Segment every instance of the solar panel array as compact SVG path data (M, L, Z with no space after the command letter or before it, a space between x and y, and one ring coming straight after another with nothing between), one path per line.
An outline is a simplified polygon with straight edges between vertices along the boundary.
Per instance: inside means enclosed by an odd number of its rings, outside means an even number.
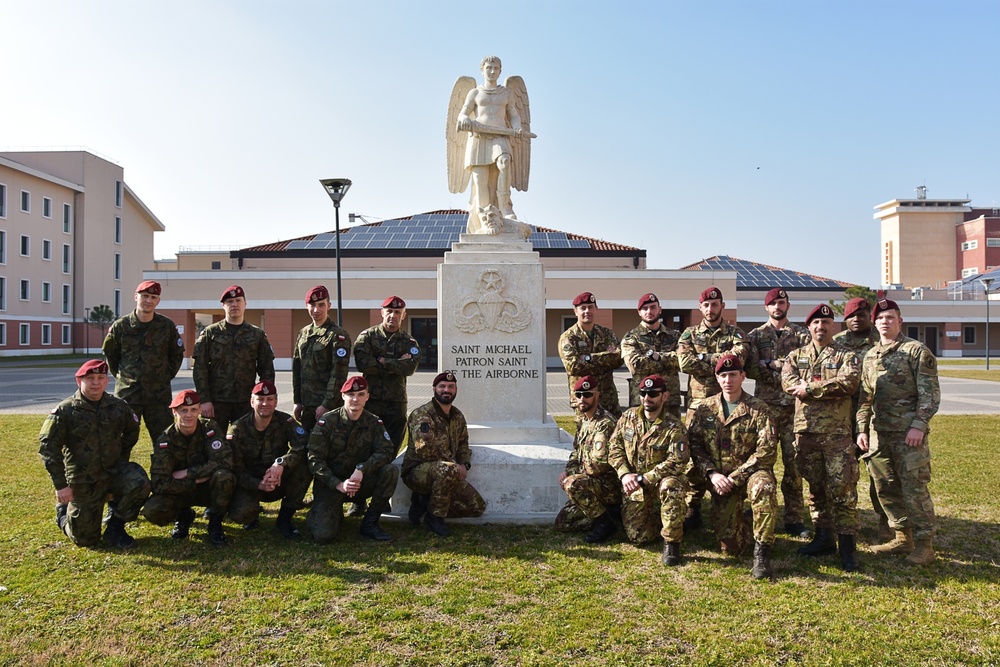
M452 244L459 242L459 235L466 231L467 213L430 213L414 215L410 218L387 220L378 225L365 225L343 230L341 234L340 248L346 250L406 249L410 250L427 249L449 250ZM542 232L534 231L529 239L535 249L573 248L590 249L590 243L582 239L570 239L565 232ZM336 233L322 233L309 240L295 240L288 243L287 250L303 249L316 250L336 249Z
M774 287L793 288L832 288L843 289L838 282L831 280L818 279L809 275L785 269L773 269L763 265L726 256L721 256L700 262L698 267L703 270L724 270L737 272L737 289L769 289Z

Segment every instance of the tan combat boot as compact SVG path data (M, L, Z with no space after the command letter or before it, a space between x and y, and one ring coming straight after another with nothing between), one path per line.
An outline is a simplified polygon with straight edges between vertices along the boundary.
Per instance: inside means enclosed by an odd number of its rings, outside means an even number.
M932 538L923 538L915 540L915 549L906 559L907 562L914 565L927 565L935 561L936 557L932 544Z
M872 547L871 552L878 554L910 554L914 549L914 542L912 536L912 530L908 528L901 530L896 529L894 538L888 542Z
M881 515L876 538L876 544L880 545L891 541L894 536L894 531L889 525L887 517Z

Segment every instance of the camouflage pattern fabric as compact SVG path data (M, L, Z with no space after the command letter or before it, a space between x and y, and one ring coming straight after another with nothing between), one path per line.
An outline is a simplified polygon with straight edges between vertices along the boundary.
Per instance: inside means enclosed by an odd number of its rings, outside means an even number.
M614 382L613 372L624 363L620 351L609 351L610 346L618 347L620 341L611 329L595 324L589 335L577 322L561 335L558 342L559 356L568 375L568 384L571 407L576 405L572 387L582 376L593 375L598 381L598 389L600 393L600 405L616 420L622 413L617 389Z
M419 364L420 350L416 340L402 329L392 333L388 332L381 323L360 333L354 348L356 368L364 375L369 384L369 390L372 400L399 403L403 404L405 421L405 405L407 401L406 378L414 374ZM406 354L413 355L408 359L399 359ZM379 357L384 358L383 364L378 362Z
M566 466L566 476L562 485L569 498L556 517L555 526L560 531L588 530L593 522L610 508L621 505L621 485L617 473L608 462L609 443L616 423L607 412L598 405L592 418L583 416L579 419L572 452Z
M876 435L870 438L870 450L866 459L880 501L891 526L897 530L912 529L914 539L934 538L936 522L934 505L928 489L931 478L931 455L929 447L929 430L925 436L924 441L919 447L911 447L905 444L906 431L878 431Z
M680 333L662 324L655 332L642 323L625 335L621 344L621 353L625 363L632 375L632 380L630 384L629 407L640 406L639 382L648 375L657 374L664 378L669 395L666 406L673 415L680 418L681 394L677 349ZM653 352L659 354L659 359L655 360L650 357Z
M761 367L760 361L782 361L793 351L811 343L809 331L803 326L788 322L784 328L778 329L767 323L752 330L747 336L749 354L745 365L747 377L754 379L756 383L754 395L770 405L794 406L794 398L783 390L781 380L781 370Z
M385 511L398 483L399 475L399 467L390 463L386 463L376 468L367 469L362 479L360 488L352 498L338 491L333 487L317 482L313 488L314 502L307 515L306 526L314 541L319 544L327 544L336 540L343 517L343 505L347 502L357 502L368 500L371 508L380 508Z
M833 529L837 534L856 534L859 524L857 508L859 468L854 445L849 434L799 433L797 439L799 468L810 486L810 500L814 509L814 523L817 528Z
M314 488L323 485L331 490L351 476L358 465L362 466L361 471L364 476L371 472L391 463L395 456L395 449L381 419L365 410L356 421L351 421L345 408L339 408L323 415L310 435L308 445L308 464L316 482ZM391 493L384 500L391 498Z
M196 389L203 402L226 402L249 405L252 388L259 380L274 380L275 374L273 362L274 356L271 346L263 330L246 322L239 326L229 325L223 320L205 328L196 342L193 356L194 362L193 375Z
M745 364L749 354L749 348L744 333L738 327L723 322L719 327L712 329L703 322L697 326L688 327L681 335L677 349L680 371L689 374L688 395L688 406L689 410L697 406L697 402L721 391L715 376L715 363L725 354L734 354Z
M857 388L860 378L860 361L856 354L833 342L822 348L811 343L792 352L786 357L782 372L782 385L786 391L802 381L806 381L808 394L807 399L795 399L794 433L816 433L851 436L852 430L851 396Z
M352 345L349 334L329 318L324 324L317 326L311 323L300 330L293 351L292 368L293 402L303 406L303 416L312 415L312 424L304 424L309 431L314 424L316 407L322 406L329 410L341 407L343 402L340 390L348 376Z

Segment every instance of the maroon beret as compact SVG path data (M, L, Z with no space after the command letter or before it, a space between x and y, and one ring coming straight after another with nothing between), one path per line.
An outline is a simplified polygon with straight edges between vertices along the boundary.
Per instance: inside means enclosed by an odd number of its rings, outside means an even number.
M577 381L573 386L573 391L591 391L597 389L598 383L595 377L591 375L586 375L577 380Z
M253 387L252 394L262 396L276 395L277 393L276 388L273 382L269 380L262 380Z
M856 297L849 300L846 304L844 310L844 318L846 319L850 317L860 310L870 310L871 306L867 300L867 299L860 297Z
M435 376L432 382L432 387L436 387L439 383L444 382L457 382L456 378L453 372L449 371L445 371Z
M810 312L805 321L807 326L813 319L821 318L826 319L835 319L835 314L831 307L827 304L821 304L817 306Z
M714 286L712 286L703 291L700 295L699 303L707 301L707 300L716 299L722 300L723 298L721 290Z
M572 303L574 307L584 304L597 304L596 297L592 293L588 292L583 292L575 297Z
M93 373L100 374L108 374L108 365L103 359L94 359L86 362L76 371L75 376L77 379Z
M874 320L882 311L893 310L900 311L898 304L892 300L887 299L883 298L877 301L872 312L872 319Z
M648 376L641 381L640 390L653 390L666 391L666 384L664 379L660 375L654 374Z
M189 406L193 405L197 405L201 403L200 395L194 389L187 389L177 393L168 407L172 409L177 408L183 405Z
M349 393L367 390L369 387L367 380L362 376L355 376L348 379L341 387L341 393Z
M135 291L137 293L147 293L151 295L160 295L162 291L160 283L150 280L140 282Z
M787 299L788 297L787 292L782 288L773 288L768 291L764 299L764 305L769 305L778 299Z
M321 285L319 285L310 289L307 293L305 299L305 303L309 304L326 299L329 299L329 293L326 287Z
M646 293L639 299L637 309L640 309L647 304L652 303L658 303L658 299L656 295L652 293Z
M733 371L743 371L743 364L739 357L731 354L724 354L718 361L715 367L715 372L717 375L724 372Z
M242 287L238 285L232 285L226 289L220 298L220 302L224 302L228 299L240 297L245 297L244 291Z
M397 296L393 295L385 299L381 305L382 308L398 309L402 309L406 307L405 301L401 298Z

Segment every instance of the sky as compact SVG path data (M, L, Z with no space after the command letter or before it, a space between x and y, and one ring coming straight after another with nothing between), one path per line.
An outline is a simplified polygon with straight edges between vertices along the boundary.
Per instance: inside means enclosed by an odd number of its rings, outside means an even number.
M334 229L334 210L318 179L344 177L354 181L341 206L342 227L353 212L373 221L468 205L468 194L448 193L444 118L456 77L476 76L483 55L499 55L505 76L523 76L530 98L533 139L529 189L513 193L514 209L521 221L646 249L648 268L678 268L715 255L727 255L874 287L880 282L879 226L872 208L891 199L916 197L916 187L926 184L929 198L971 198L975 207L1000 203L1000 93L995 36L1000 25L1000 3L853 0L596 2L547 0L486 2L175 0L169 3L123 1L10 0L4 3L0 61L0 150L86 148L123 166L126 182L168 228L155 239L156 258L170 257L181 246L245 247Z

